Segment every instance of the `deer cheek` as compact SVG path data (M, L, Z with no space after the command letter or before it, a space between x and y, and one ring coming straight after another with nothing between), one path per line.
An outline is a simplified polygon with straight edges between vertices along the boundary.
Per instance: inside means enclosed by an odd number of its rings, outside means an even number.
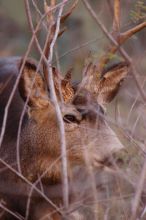
M71 124L64 123L65 131L67 132L71 132L75 131L78 127L78 124L74 123L69 123Z

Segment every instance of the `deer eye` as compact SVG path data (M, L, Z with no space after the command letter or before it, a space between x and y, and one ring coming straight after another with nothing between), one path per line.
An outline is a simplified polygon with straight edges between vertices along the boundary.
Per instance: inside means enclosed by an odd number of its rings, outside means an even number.
M64 122L69 123L79 123L78 119L74 116L76 115L70 114L66 114L63 118Z

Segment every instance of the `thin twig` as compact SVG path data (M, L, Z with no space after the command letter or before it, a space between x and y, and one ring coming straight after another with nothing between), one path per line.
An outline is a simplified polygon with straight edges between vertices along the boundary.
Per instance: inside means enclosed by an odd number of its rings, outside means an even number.
M120 29L120 0L114 0L114 12L113 27L113 33L117 35L119 33Z
M132 207L132 215L130 219L131 220L136 220L137 218L137 212L141 198L142 192L143 192L143 188L145 183L146 175L146 157L142 168L142 170L139 178L139 182L138 182L136 191L135 196L133 200Z
M145 28L146 26L146 22L144 22L140 24L135 27L131 28L131 29L125 32L120 34L120 39L119 37L120 44L123 43L132 36L136 33Z
M3 140L6 127L7 119L9 108L13 98L19 82L22 72L22 71L24 67L24 65L26 61L32 46L34 40L34 36L32 36L31 40L28 46L28 48L25 54L21 68L15 83L10 95L7 103L5 107L3 120L2 125L2 127L0 137L0 147L1 147Z
M50 91L50 95L52 100L55 107L57 117L59 126L60 134L61 151L62 161L62 173L63 189L63 193L64 205L66 210L68 209L69 201L68 193L69 193L68 179L67 166L67 158L66 145L65 132L64 125L61 112L58 101L56 95L53 80L53 76L51 64L52 62L54 46L58 36L58 34L60 30L60 21L61 15L63 11L64 6L63 4L60 8L57 19L56 29L54 35L54 37L50 46L50 51L48 59L48 71L49 75L48 76L48 80ZM64 0L64 4L68 1Z
M0 208L1 208L6 212L13 216L14 217L19 220L24 220L24 217L17 215L16 213L9 209L0 202Z

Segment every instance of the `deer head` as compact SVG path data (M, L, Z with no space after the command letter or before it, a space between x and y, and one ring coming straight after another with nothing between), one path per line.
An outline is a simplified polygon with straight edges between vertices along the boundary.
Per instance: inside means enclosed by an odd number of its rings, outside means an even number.
M97 74L96 76L95 66L90 63L81 83L74 89L66 75L63 79L58 72L60 77L56 79L56 94L58 91L57 80L60 80L61 90L61 95L58 95L58 100L61 111L63 122L64 120L65 135L67 146L67 153L69 168L69 173L73 166L86 164L84 151L87 151L91 162L95 167L101 165L106 158L123 147L116 135L108 125L104 117L105 112L104 105L112 100L117 93L122 80L127 74L128 70L128 66L126 63L122 63L115 66L106 72L101 79ZM43 75L41 72L37 71L37 67L28 60L25 64L19 84L19 88L20 94L25 102L28 97L28 110L29 120L22 134L21 152L23 162L25 154L27 162L23 164L29 164L30 169L23 169L29 173L25 176L37 177L37 172L42 173L48 167L52 165L50 164L60 156L60 140L59 127L54 106L50 99ZM60 178L61 175L60 170L60 162L58 162L56 168L48 171L48 177L56 178ZM62 94L63 101L59 100Z

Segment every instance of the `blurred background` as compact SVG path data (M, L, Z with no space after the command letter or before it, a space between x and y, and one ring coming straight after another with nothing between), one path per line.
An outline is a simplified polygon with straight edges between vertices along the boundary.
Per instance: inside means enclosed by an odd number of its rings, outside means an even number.
M93 60L97 61L98 59L103 53L109 42L86 9L81 0L79 2L72 14L68 19L65 24L67 31L58 39L54 55L54 65L58 65L62 73L63 73L73 66L73 79L76 80L80 79L85 59L90 56ZM146 107L140 95L132 75L129 74L128 79L123 84L118 96L113 103L109 106L108 111L113 120L115 120L119 127L123 128L130 140L136 141L141 147L145 148L146 111ZM27 20L25 10L24 1L20 0L14 0L10 2L9 0L0 0L0 57L9 56L23 56L27 49L28 44L31 38L31 32ZM123 45L124 48L132 59L136 67L138 80L145 90L146 72L146 29L145 29L136 34ZM121 2L121 31L127 30L145 20L146 20L146 0L125 0ZM110 32L112 27L113 7L113 0L90 0L91 5L102 22ZM40 17L39 13L43 13L43 1L37 0L30 1L31 7L31 11L35 27ZM46 31L42 25L38 35L39 41L43 47L46 34ZM34 46L31 52L30 56L39 59L39 55L37 50ZM118 53L113 57L112 62L116 62L122 60L122 58ZM74 1L70 1L70 4ZM67 10L68 4L65 10Z

